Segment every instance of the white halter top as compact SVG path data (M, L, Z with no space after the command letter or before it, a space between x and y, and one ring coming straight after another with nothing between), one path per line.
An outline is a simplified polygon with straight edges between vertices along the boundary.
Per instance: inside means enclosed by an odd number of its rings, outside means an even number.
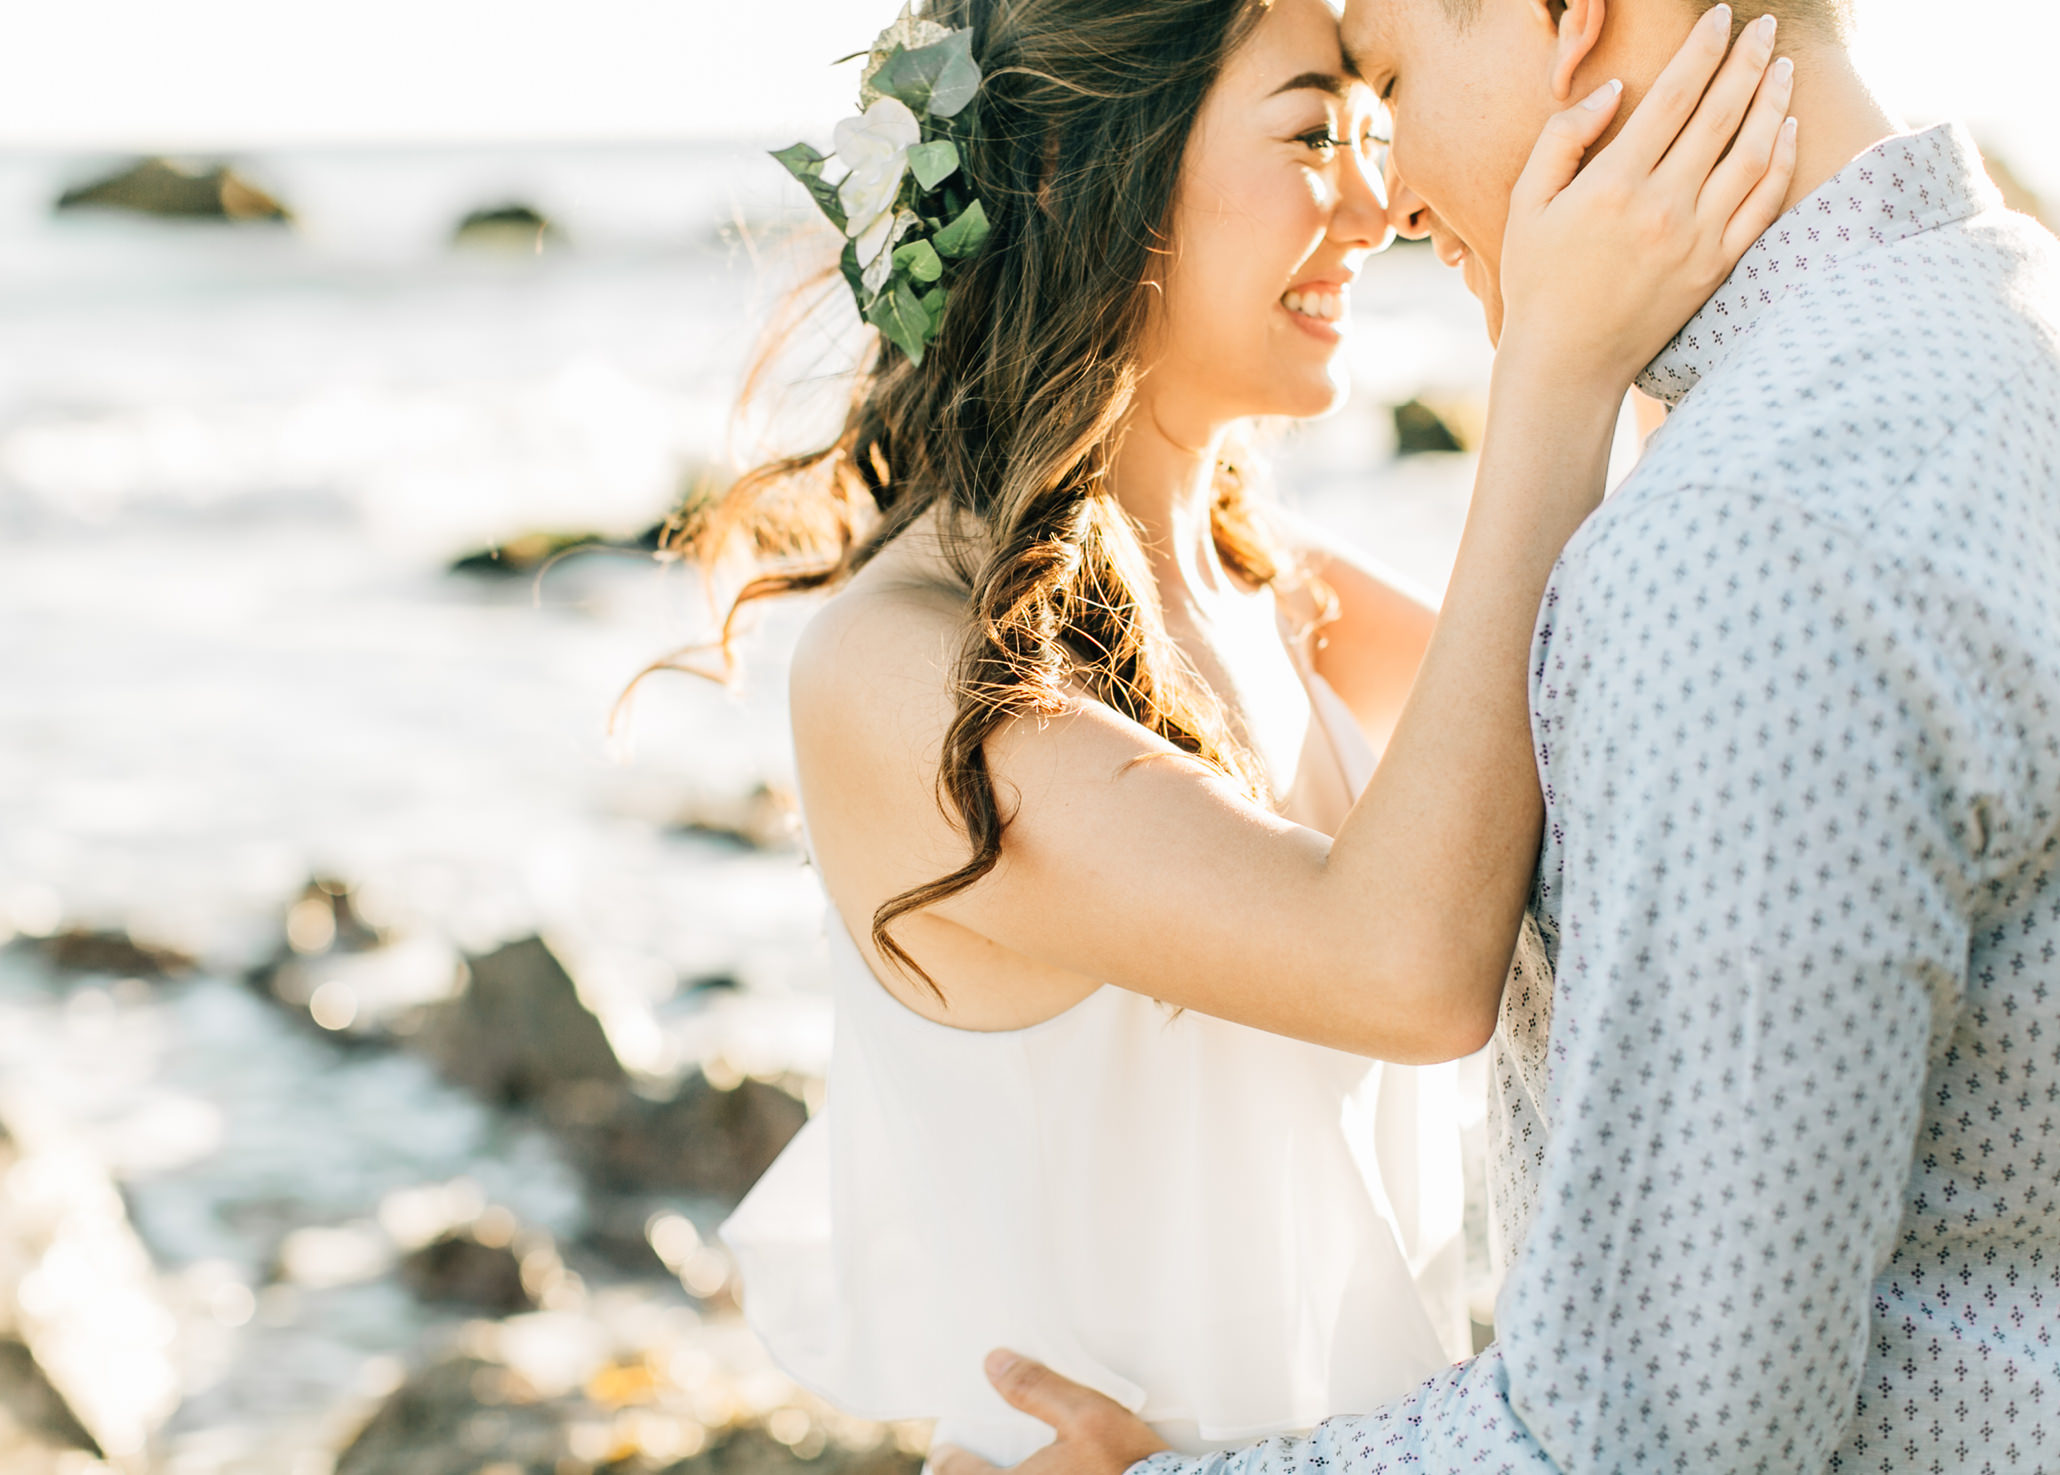
M1007 1345L1117 1399L1190 1453L1311 1426L1336 1413L1373 1410L1464 1354L1460 1163L1454 1071L1386 1066L1102 988L1063 1015L1024 1030L987 1033L951 1029L912 1012L879 985L832 909L829 940L836 1024L827 1101L721 1230L740 1268L747 1319L779 1364L805 1386L860 1417L940 1420L936 1436L1008 1465L1050 1440L1050 1430L1008 1407L984 1381L982 1358ZM1336 694L1312 679L1312 697L1357 791L1373 759Z

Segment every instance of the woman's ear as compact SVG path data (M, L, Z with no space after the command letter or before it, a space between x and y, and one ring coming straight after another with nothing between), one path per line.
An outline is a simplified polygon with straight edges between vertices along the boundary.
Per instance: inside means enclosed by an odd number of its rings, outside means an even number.
M1553 97L1564 104L1572 99L1576 73L1598 46L1605 20L1606 0L1565 0L1564 6L1557 6L1556 40L1551 78Z

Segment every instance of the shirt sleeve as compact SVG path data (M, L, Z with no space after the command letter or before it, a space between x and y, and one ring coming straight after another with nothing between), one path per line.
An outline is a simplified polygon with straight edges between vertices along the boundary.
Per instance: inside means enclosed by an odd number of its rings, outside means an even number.
M1388 1408L1233 1454L1148 1460L1140 1475L1375 1475L1379 1472L1823 1471L1855 1418L1879 1274L1895 1248L1933 1053L1965 991L1970 852L1981 836L1978 695L1921 627L1926 601L1851 534L1775 499L1700 490L1647 497L1592 523L1556 573L1534 652L1535 733L1549 802L1548 859L1561 931L1550 1068L1552 1128L1538 1210L1497 1306L1499 1344Z

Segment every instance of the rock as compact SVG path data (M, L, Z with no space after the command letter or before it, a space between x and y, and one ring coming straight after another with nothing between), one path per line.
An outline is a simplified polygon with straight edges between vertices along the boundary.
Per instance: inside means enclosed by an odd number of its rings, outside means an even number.
M663 1468L663 1475L916 1475L923 1465L923 1456L904 1450L890 1439L855 1449L807 1433L792 1443L784 1442L763 1425L750 1424L725 1431L701 1453Z
M401 1280L419 1300L432 1304L460 1304L503 1317L533 1311L561 1298L556 1293L571 1283L559 1255L546 1234L514 1232L513 1219L503 1211L490 1210L471 1224L450 1230L404 1257L400 1267Z
M763 782L745 795L723 798L699 798L692 802L677 826L679 834L716 841L742 849L768 851L793 849L796 843L798 805L790 793Z
M66 972L144 977L159 977L188 972L197 966L193 958L175 949L139 943L124 932L74 928L40 940L36 946L53 967Z
M536 532L522 535L490 547L465 554L453 560L449 572L485 577L531 577L559 556L581 549L624 547L592 532Z
M433 937L396 938L367 923L358 913L351 888L338 880L312 879L285 915L284 936L271 957L248 974L249 983L262 993L298 1012L327 1034L357 1041L384 1041L413 1032L425 1007L447 1001L455 991L460 970L458 954L446 941Z
M574 981L540 938L530 937L467 961L468 983L457 999L436 1009L422 1027L421 1039L445 1076L495 1104L536 1107L555 1124L576 1126L601 1120L620 1110L629 1083L599 1020L580 999Z
M1982 151L1987 172L2002 194L2006 207L2037 219L2050 230L2060 228L2060 220L2049 210L2039 194L2030 187L1997 149L1984 143Z
M104 1457L103 1449L74 1413L69 1403L51 1384L27 1344L13 1336L0 1336L0 1403L17 1428L35 1437L36 1442L47 1446L84 1451L96 1458Z
M65 191L56 204L59 212L85 208L113 209L154 216L248 222L290 222L291 214L281 203L224 165L197 173L163 158L148 158L105 178Z
M10 1387L3 1402L12 1422L23 1426L32 1418L44 1429L122 1463L140 1456L150 1436L180 1402L180 1379L171 1359L172 1317L159 1298L154 1267L129 1221L122 1197L97 1160L76 1143L49 1129L26 1130L19 1114L11 1110L0 1132L0 1335L20 1349L0 1351L0 1376Z
M587 1467L571 1463L562 1410L543 1402L520 1375L499 1364L471 1357L456 1357L419 1371L389 1397L337 1458L333 1475L478 1475L489 1469L504 1475L557 1475L561 1469Z
M732 1202L741 1199L807 1120L806 1105L779 1087L748 1078L732 1089L718 1089L696 1072L671 1100L655 1102L629 1096L619 1112L580 1135L582 1163L595 1186L609 1192L677 1193L706 1196Z
M1397 442L1396 456L1463 451L1465 447L1458 436L1438 413L1420 400L1413 399L1394 408L1393 416Z
M546 244L563 245L566 239L559 227L534 207L519 201L475 210L466 215L454 231L453 242L460 246L541 254Z

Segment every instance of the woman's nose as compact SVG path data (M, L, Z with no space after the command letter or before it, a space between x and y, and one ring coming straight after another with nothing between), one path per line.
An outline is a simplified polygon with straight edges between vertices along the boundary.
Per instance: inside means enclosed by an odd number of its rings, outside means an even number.
M1401 177L1395 166L1393 151L1389 150L1385 161L1384 178L1387 206L1387 220L1389 228L1405 239L1421 240L1430 234L1430 208Z

